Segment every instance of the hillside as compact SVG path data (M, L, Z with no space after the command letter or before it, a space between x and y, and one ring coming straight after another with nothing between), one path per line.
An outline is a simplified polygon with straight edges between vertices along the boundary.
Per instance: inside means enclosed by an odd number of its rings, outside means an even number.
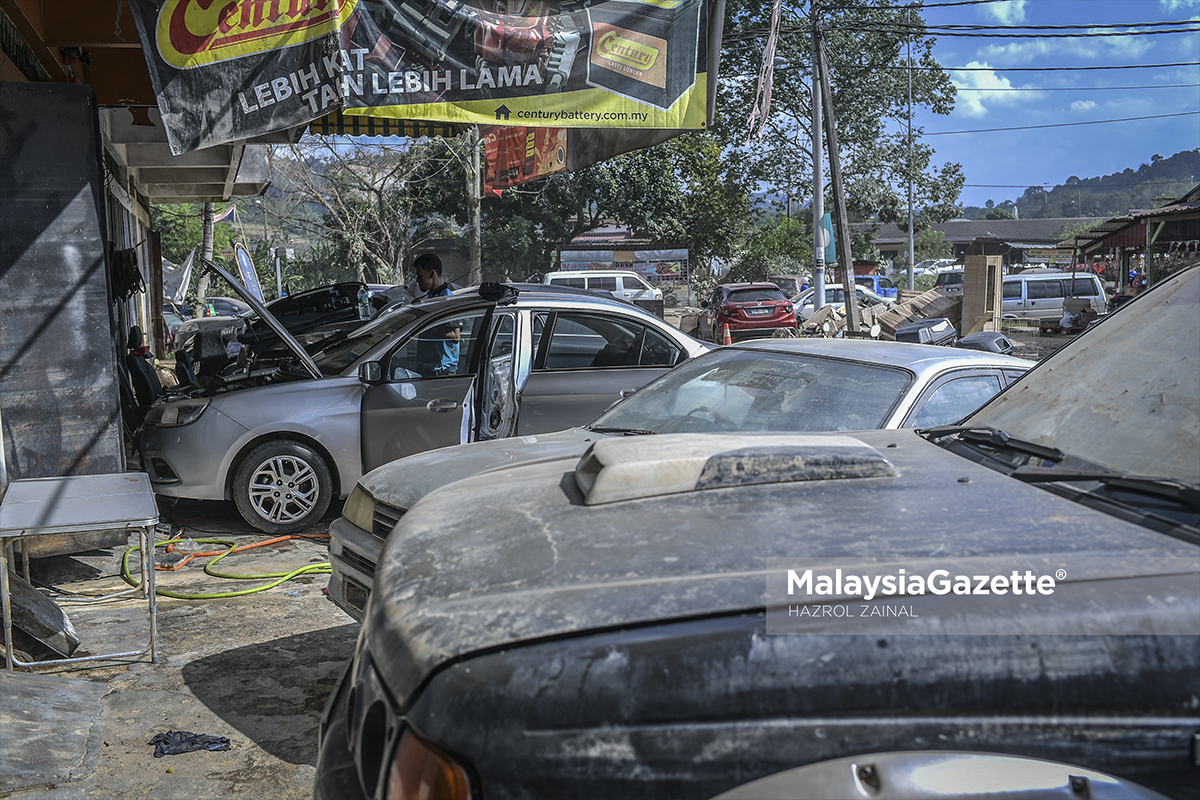
M1082 178L1071 176L1065 183L1051 188L1029 187L1018 199L995 203L995 208L1012 212L1015 205L1019 218L1094 217L1122 216L1131 210L1151 208L1181 196L1200 182L1200 149L1179 152L1166 158L1156 154L1136 169L1128 168L1121 172L1100 177ZM964 217L976 220L990 209L969 206L964 209Z

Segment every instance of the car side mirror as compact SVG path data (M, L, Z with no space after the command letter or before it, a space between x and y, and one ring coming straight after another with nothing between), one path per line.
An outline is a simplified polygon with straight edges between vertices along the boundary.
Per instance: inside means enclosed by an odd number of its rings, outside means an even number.
M702 300L701 303L701 308L705 308L709 307L710 303L708 300Z
M383 382L382 367L379 361L373 361L360 364L358 372L359 380L364 383L371 385Z

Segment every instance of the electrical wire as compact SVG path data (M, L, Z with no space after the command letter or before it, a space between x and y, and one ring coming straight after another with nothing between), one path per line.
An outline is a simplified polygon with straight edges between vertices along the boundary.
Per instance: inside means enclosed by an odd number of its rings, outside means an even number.
M952 131L924 132L925 136L947 135L973 133L1029 130L1099 124L1168 118L1172 117L1200 115L1200 111L1184 112L1115 119L1086 121L1027 126L1020 126L999 128Z
M1036 92L1065 91L1105 91L1128 90L1141 90L1200 87L1200 82L1190 84L1174 84L1127 86L1062 87L970 87L956 86L956 91L1013 92L1019 92L1023 91Z
M239 580L253 580L276 579L266 584L248 589L206 593L187 593L156 587L156 595L178 599L199 600L229 598L249 595L273 588L302 575L331 574L330 562L313 563L290 571L247 575L219 572L213 569L218 562L234 553L293 539L329 539L329 534L294 534L238 546L238 542L219 539L191 539L184 537L155 542L153 546L173 548L174 544L185 542L222 545L224 550L190 553L183 563L174 567L155 567L156 571L176 571L197 557L217 556L205 566L204 573L216 578ZM136 588L141 586L141 580L134 580L129 567L130 555L141 550L139 545L126 550L122 559L121 577L130 585Z

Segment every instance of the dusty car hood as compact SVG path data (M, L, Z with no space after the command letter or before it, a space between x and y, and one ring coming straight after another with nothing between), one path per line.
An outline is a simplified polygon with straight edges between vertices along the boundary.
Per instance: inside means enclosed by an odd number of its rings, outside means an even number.
M895 467L896 477L844 478L693 491L587 506L575 480L576 457L492 470L431 492L406 515L384 549L364 628L365 643L402 705L433 670L468 653L551 636L676 619L761 610L764 606L766 558L837 557L849 564L876 556L965 558L1010 555L1144 554L1197 556L1195 547L1052 495L949 453L906 430L813 436L809 438L870 445ZM729 436L731 450L755 439L772 445L781 437Z
M399 509L407 510L426 494L437 488L493 468L500 468L538 459L578 456L593 442L608 435L593 433L583 428L574 428L552 433L476 442L442 448L411 456L380 466L359 480L359 484L378 501Z

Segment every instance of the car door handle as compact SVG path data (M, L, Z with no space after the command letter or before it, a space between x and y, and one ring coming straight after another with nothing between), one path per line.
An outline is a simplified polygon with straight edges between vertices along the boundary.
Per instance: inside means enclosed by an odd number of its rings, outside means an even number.
M627 388L621 390L619 394L622 399L627 398L638 391L638 388Z
M442 413L452 411L457 409L461 406L459 402L448 398L439 398L431 400L426 404L426 408L433 412L438 412Z

